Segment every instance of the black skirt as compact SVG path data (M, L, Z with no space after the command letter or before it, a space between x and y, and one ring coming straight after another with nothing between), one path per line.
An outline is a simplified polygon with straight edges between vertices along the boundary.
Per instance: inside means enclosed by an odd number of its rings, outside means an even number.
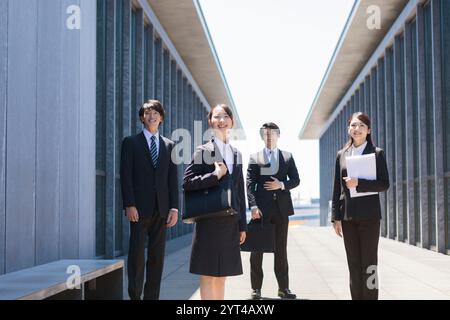
M243 274L239 239L240 235L238 221L234 215L225 217L206 219L196 223L193 237L193 241L190 264L190 272L194 274L219 277L232 276Z

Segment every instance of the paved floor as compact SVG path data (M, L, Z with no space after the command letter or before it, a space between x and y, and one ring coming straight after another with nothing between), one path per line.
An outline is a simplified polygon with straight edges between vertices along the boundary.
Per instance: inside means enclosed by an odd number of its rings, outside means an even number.
M348 272L344 248L342 239L338 238L330 227L305 226L302 222L293 221L289 229L288 250L290 273L290 288L302 299L324 300L333 299L350 299L348 284ZM450 299L450 256L441 254L395 241L381 238L379 256L380 299ZM198 287L199 281L198 276L189 273L189 263L191 235L168 242L166 259L161 291L161 299L182 300L191 299L195 300L200 299ZM242 252L244 275L227 278L225 299L248 299L250 292L249 261L249 253ZM262 296L269 299L277 297L277 285L273 269L273 254L264 254L264 266L265 276L262 291ZM126 290L124 296L127 297Z

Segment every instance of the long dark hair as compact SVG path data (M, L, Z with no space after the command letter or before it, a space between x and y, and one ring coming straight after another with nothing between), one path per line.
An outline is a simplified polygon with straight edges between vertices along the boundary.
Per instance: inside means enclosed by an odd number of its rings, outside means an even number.
M371 129L371 121L369 117L366 113L361 112L357 112L352 114L350 118L348 120L348 126L350 126L352 119L355 118L355 117L366 125L367 125L368 129ZM350 136L349 140L347 142L344 146L344 149L347 150L352 146L353 142L353 138ZM366 140L369 145L374 146L370 132L367 136Z

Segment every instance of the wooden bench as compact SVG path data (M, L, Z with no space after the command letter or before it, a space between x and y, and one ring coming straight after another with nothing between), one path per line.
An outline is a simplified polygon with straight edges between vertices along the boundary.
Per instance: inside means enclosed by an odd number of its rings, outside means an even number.
M54 262L10 273L0 276L0 300L31 300L54 299L58 300L65 299L75 300L114 299L123 299L123 284L124 260L60 260ZM73 288L75 283L75 277L80 280L79 288Z

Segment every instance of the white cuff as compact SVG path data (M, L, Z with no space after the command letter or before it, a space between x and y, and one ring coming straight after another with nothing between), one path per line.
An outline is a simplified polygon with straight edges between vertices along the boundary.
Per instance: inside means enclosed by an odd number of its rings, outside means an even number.
M281 183L281 190L285 190L285 186L283 182L279 182Z
M258 209L258 206L253 206L252 205L251 210Z

